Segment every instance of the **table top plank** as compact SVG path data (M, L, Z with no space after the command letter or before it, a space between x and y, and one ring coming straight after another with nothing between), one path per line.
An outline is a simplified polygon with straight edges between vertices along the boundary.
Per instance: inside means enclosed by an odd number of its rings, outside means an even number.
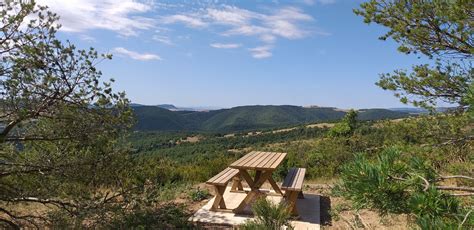
M286 153L281 153L281 154L277 160L271 165L271 168L275 168L282 162L286 155Z
M270 158L275 154L269 153L264 153L264 155L260 157L259 161L257 161L249 167L256 167L260 165L262 165L262 166L267 162L269 158Z
M256 151L253 151L249 153L240 158L236 161L231 164L232 165L236 164L237 165L241 163L241 162L246 160L248 158L252 156L252 154Z
M242 169L267 170L274 170L283 160L287 153L265 152L259 152L253 151L234 162L230 166L231 168Z
M262 152L255 151L250 153L249 154L247 154L251 156L249 157L245 160L241 162L237 165L241 165L244 166L249 164L254 161L257 156L258 158L258 155Z
M250 167L250 165L254 163L259 157L263 152L255 152L250 154L253 155L246 161L241 163L242 166Z
M272 154L272 158L267 161L267 163L262 167L271 167L272 164L278 159L280 155L278 154Z
M260 152L258 156L254 159L254 161L246 165L246 166L251 167L256 167L270 154L268 154L264 152Z

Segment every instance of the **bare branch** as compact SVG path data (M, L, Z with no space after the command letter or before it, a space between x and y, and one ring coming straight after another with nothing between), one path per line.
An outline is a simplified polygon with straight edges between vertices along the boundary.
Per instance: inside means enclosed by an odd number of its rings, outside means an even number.
M473 210L471 209L465 216L462 222L459 224L458 229L462 229L463 224L465 223L468 217L471 213Z
M445 186L435 186L436 189L442 190L455 191L459 191L474 192L474 188L468 187L461 187Z
M447 176L440 176L439 180L440 178L440 180L449 179L457 179L457 178L461 179L465 179L474 180L474 178L469 176L461 175L451 175Z

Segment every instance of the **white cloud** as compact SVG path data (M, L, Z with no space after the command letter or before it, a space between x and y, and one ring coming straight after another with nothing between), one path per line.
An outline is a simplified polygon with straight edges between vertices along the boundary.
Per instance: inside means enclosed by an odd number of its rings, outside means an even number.
M231 6L225 6L220 9L208 9L205 18L210 18L212 23L227 25L231 28L222 34L228 36L234 35L255 36L264 42L273 42L278 37L289 39L295 39L302 38L311 33L301 27L300 22L313 21L313 18L309 15L302 12L299 8L293 7L284 7L270 13L266 14L251 11Z
M319 3L324 4L332 4L336 2L336 0L317 0Z
M241 47L241 44L231 43L213 43L209 45L214 48L225 49L233 49Z
M113 49L113 53L115 53L119 55L124 56L131 58L135 60L145 61L156 60L162 60L161 57L155 54L145 53L136 53L138 52L128 50L122 47L117 47Z
M263 46L261 46L249 49L252 55L252 57L259 59L268 58L272 56L271 49L274 47L267 45Z
M138 31L153 28L154 24L154 19L138 16L152 10L152 2L141 2L134 0L123 0L119 1L111 0L37 0L38 5L46 5L54 12L61 16L60 21L63 31L72 32L81 32L93 29L103 29L113 31L123 36L134 36L138 35Z
M317 2L324 5L331 4L335 3L337 1L335 0L303 0L303 3L309 5L313 5Z
M242 25L250 23L251 20L260 16L259 14L248 10L243 9L233 6L224 6L220 9L214 8L208 8L205 13L205 17L216 23L220 24L229 25Z
M199 28L206 27L207 25L207 23L196 17L188 16L189 15L175 14L177 15L173 15L167 16L162 18L162 23L168 24L177 23L181 23L189 27L194 28Z
M264 44L261 46L251 49L249 49L253 57L260 58L272 57L271 50L278 38L283 39L301 39L306 37L314 32L304 28L304 23L310 22L314 21L313 17L303 12L300 8L294 7L283 7L272 10L267 10L265 13L247 10L234 6L222 5L218 7L214 6L206 7L195 12L176 14L163 17L163 24L182 23L192 28L201 28L208 27L219 34L225 36L242 36L253 37ZM224 48L225 46L214 45L210 45L215 48ZM318 31L317 35L325 35L323 31Z
M153 40L157 41L166 45L174 45L174 44L168 36L160 35L153 35L152 38Z
M79 36L80 39L87 42L92 43L97 41L95 38L86 34L83 34Z

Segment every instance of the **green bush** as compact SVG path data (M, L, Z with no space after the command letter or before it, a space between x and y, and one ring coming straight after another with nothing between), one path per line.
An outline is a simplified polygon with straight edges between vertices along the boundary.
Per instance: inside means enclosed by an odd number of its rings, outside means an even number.
M183 205L172 203L167 203L156 209L147 209L137 210L133 212L115 219L109 224L99 228L112 229L192 229L194 228L188 220L190 214Z
M404 157L398 149L391 148L382 152L375 161L370 161L362 154L358 154L354 161L345 165L341 175L342 183L339 188L342 195L351 200L356 208L368 208L377 210L383 215L390 213L402 214L402 213L414 216L414 222L423 229L431 229L435 226L442 226L448 229L459 226L466 214L467 209L460 206L459 200L454 197L444 193L435 186L437 180L436 173L427 162L415 157ZM472 227L470 219L464 223L464 227Z
M285 203L274 204L270 201L264 198L259 198L255 203L252 208L253 212L255 216L255 219L248 222L241 226L241 229L246 230L280 230L284 225L289 229L293 229L290 223L291 213L288 209Z
M210 197L210 193L206 190L201 190L199 187L196 189L191 190L188 194L191 200L194 201L201 201L206 199Z

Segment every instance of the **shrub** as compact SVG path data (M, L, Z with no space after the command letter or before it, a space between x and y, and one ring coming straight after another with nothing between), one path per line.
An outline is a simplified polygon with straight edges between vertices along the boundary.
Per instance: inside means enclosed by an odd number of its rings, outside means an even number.
M351 200L356 208L371 208L377 210L383 215L390 213L404 213L414 216L414 221L421 229L432 229L433 226L443 226L439 229L451 229L460 226L462 222L464 227L472 227L472 221L469 219L463 223L463 218L469 217L467 210L462 207L457 199L447 193L442 192L441 188L435 184L439 179L436 173L427 162L415 157L405 159L398 150L391 148L381 153L375 161L370 161L362 154L357 155L354 161L344 166L341 176L342 182L340 189L341 194Z
M190 191L188 195L192 201L201 201L206 199L210 197L210 193L206 190L202 190L198 187L199 188Z
M163 205L156 209L141 209L115 219L109 224L99 228L112 229L192 229L193 227L188 220L190 214L183 205L173 203L169 203Z
M241 229L246 230L279 230L285 226L289 229L293 229L289 222L291 217L291 213L288 209L285 203L274 204L270 201L264 198L259 198L255 203L252 208L252 209L256 219L249 221L242 226L241 225Z

